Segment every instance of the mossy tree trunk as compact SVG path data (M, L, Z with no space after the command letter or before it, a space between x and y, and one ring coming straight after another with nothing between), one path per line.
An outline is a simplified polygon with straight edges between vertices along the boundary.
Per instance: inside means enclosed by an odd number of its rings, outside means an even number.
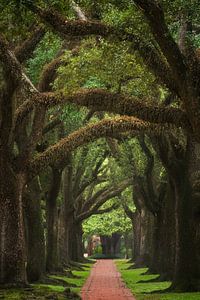
M52 181L51 185L50 190L47 197L47 205L46 203L47 209L47 253L46 268L47 272L53 272L57 270L58 270L60 263L59 265L58 252L58 213L57 200L60 188L61 181L62 171L58 169L52 169Z
M150 258L152 250L152 235L154 219L153 215L148 211L145 209L141 209L141 211L136 210L133 221L134 223L134 255L135 267L138 268L146 266L148 266L150 261Z
M59 259L61 263L64 267L66 265L68 266L70 262L70 252L71 242L70 237L71 231L71 227L73 223L73 219L74 209L73 205L72 188L72 171L71 158L69 155L68 159L68 163L63 173L63 189L64 201L60 209L59 228Z
M183 166L175 170L179 171L174 175L175 197L175 212L176 240L175 269L174 276L172 284L172 288L179 291L193 291L198 289L198 285L197 283L199 275L198 269L197 256L195 247L194 242L195 241L194 232L192 228L193 220L193 211L192 196L191 186L189 180L188 168L183 161Z
M153 239L152 237L153 245L150 262L149 269L150 273L154 273L159 274L161 279L166 279L171 280L173 276L174 269L175 249L175 221L174 210L175 200L173 191L173 187L169 184L168 184L166 196L163 200L161 204L160 208L156 215L153 230Z
M75 225L74 230L75 228L76 243L75 248L76 246L76 257L75 261L82 262L83 260L83 253L84 255L83 246L83 234L82 225L81 223L77 223L77 225L75 222Z
M25 177L24 174L15 174L9 161L5 151L0 153L0 204L1 209L0 212L0 282L3 284L8 284L23 285L27 283L26 272L26 264L25 241L24 228L23 211L22 194L25 181Z
M191 139L187 136L187 145L185 149L176 141L167 140L167 139L159 140L159 151L161 159L170 179L170 183L174 194L175 206L174 214L175 218L175 256L174 271L171 289L181 291L192 291L198 289L198 282L199 274L197 256L195 246L195 231L193 230L194 216L194 209L191 182L190 165L194 165L196 158L192 156Z
M44 230L44 226L42 218L41 197L41 192L38 186L38 180L36 177L28 186L28 190L25 195L25 209L26 231L27 235L26 240L27 246L27 272L28 282L32 282L40 280L45 274L45 243Z

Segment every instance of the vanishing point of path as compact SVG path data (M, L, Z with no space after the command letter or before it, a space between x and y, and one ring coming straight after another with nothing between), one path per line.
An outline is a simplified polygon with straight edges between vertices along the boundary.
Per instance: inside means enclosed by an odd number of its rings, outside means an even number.
M119 272L118 272L113 260L109 260L105 259L106 260L98 260L93 267L90 275L82 289L81 296L83 300L137 300L133 296L130 291L125 285L122 280Z

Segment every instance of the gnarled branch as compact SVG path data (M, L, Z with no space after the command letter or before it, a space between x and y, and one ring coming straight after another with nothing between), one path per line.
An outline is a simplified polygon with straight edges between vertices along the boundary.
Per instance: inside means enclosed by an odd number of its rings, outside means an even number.
M112 93L105 90L97 89L83 89L78 92L71 95L67 96L51 93L44 93L40 95L35 95L32 99L25 102L17 109L15 117L16 123L20 123L23 119L34 107L44 105L47 107L51 107L56 105L60 105L69 102L88 107L94 111L107 111L123 115L135 116L135 117L143 119L143 120L162 124L167 123L175 125L175 126L190 129L190 125L185 112L180 109L176 108L156 106L151 106L140 101L136 98L127 96L122 94Z
M95 124L91 124L74 132L67 137L62 139L56 144L50 147L45 151L30 162L28 169L31 178L43 170L49 165L57 165L65 159L69 153L78 147L85 144L93 141L101 137L111 136L117 132L125 132L134 130L145 131L149 132L152 131L159 132L162 130L161 126L142 121L138 119L131 117L120 117L113 120L110 119L101 121Z
M21 45L16 48L14 52L17 59L20 63L22 63L28 60L32 55L36 47L43 37L45 33L45 29L44 28L40 26L35 29L28 39L25 40Z

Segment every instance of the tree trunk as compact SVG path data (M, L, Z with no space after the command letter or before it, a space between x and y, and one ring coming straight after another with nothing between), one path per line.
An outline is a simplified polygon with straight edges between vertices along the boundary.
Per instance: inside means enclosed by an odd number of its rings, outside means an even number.
M83 234L82 223L75 223L73 227L74 227L75 237L76 235L76 240L74 245L74 249L76 253L75 261L82 262L84 261L84 257L83 240Z
M41 198L41 192L38 188L38 179L34 179L29 186L29 190L27 194L26 192L25 199L25 210L27 234L27 260L28 258L27 267L27 273L28 281L32 282L37 281L44 275L45 271L45 249L44 228L42 219Z
M192 230L193 216L192 192L190 186L188 170L187 166L183 162L183 167L179 169L179 171L173 179L175 187L175 195L176 199L175 206L176 233L176 248L175 267L175 271L173 280L172 284L172 288L179 291L193 291L198 289L197 281L198 277L198 268L196 251L194 243L194 231Z
M50 190L47 199L47 255L46 268L47 272L53 272L57 270L58 270L59 266L58 255L58 218L57 199L60 189L61 177L62 173L60 170L54 169L52 171L53 178L52 176L52 182Z
M137 261L137 259L140 255L140 248L141 232L141 224L140 213L137 209L134 214L133 224L134 234L134 253L133 257L134 261Z
M133 219L134 225L134 259L135 263L134 267L138 268L146 266L148 266L150 261L150 257L152 250L152 239L153 239L152 235L154 218L152 214L148 211L146 209L142 208L140 213L137 209L134 215L134 221Z
M25 246L24 225L23 214L22 195L23 189L25 182L25 176L22 174L17 174L15 175L6 157L1 152L0 155L0 206L1 207L0 214L0 280L1 284L8 284L23 285L27 283L26 272L26 259Z
M66 238L68 238L68 240L66 242L68 249L69 260L72 261L76 261L78 260L77 253L77 243L76 228L74 226L74 218L75 217L72 216L68 217L67 235Z
M129 259L130 258L129 255L129 250L130 242L129 237L130 237L126 232L124 235L124 240L125 254L125 259Z
M119 255L120 251L121 238L121 234L117 233L113 233L112 236L112 254L115 256Z
M162 202L160 208L155 217L153 232L153 245L150 265L149 268L150 273L160 274L160 279L165 280L172 280L174 271L175 249L175 219L174 212L175 200L174 189L172 184L168 184L167 192L165 198Z
M109 236L102 236L101 234L100 238L102 247L102 254L106 255L104 256L108 256L112 255L112 246L111 237Z

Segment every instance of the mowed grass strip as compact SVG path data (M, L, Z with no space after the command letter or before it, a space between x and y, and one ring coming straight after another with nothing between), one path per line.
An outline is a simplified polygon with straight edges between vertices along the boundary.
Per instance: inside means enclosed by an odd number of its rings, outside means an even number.
M117 267L121 274L123 280L135 296L137 300L200 300L200 293L164 293L164 290L170 286L171 282L147 282L141 283L138 281L147 281L155 278L159 275L141 275L147 271L147 268L133 269L127 269L132 265L126 260L115 260ZM152 293L160 290L163 290L163 293Z

